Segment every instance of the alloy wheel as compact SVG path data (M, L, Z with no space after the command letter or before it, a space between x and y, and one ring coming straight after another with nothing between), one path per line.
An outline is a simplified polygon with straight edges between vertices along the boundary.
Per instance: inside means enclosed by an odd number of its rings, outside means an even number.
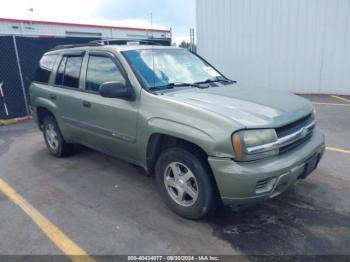
M51 123L46 126L45 133L48 144L53 151L57 151L58 150L59 142L57 133L54 128L53 123L52 125Z
M192 172L187 166L182 163L176 162L172 162L166 167L164 177L164 184L170 197L178 204L182 206L187 207L192 206L196 201L198 197L198 184L196 178Z

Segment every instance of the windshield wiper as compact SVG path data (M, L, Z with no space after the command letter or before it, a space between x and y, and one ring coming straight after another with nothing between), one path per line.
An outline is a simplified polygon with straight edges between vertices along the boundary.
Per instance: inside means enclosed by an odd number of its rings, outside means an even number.
M203 88L203 86L201 86L196 83L192 83L178 82L174 82L164 85L160 86L150 87L149 90L153 91L165 89L171 89L175 87L188 86L193 86L199 88Z
M197 82L194 84L203 84L217 82L235 83L237 83L237 81L235 81L228 79L220 77L213 77L215 78L210 78L203 81Z

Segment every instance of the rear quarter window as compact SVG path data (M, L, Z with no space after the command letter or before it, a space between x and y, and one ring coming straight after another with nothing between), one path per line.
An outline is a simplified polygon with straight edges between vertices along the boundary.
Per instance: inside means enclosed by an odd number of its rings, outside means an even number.
M35 73L33 81L47 84L49 80L51 74L56 60L58 56L59 55L44 55L41 59L39 63L39 65Z

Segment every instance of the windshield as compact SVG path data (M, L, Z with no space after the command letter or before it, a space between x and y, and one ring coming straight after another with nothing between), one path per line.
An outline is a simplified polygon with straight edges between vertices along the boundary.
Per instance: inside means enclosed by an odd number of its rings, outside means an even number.
M207 63L195 55L184 49L147 49L145 50L132 50L123 52L125 57L141 79L147 89L153 89L165 87L171 84L178 83L187 83L192 84L198 82L202 82L217 77L221 77L223 76Z

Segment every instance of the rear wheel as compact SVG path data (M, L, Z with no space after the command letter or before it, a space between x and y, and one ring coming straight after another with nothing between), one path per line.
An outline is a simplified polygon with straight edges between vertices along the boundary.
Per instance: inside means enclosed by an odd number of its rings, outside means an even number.
M217 204L217 196L213 179L208 166L204 159L194 152L181 148L170 148L161 153L156 165L156 180L161 194L164 200L173 211L181 216L190 219L199 219L205 216L216 208Z
M43 125L43 131L44 139L48 149L51 154L57 157L62 157L67 156L71 154L73 150L73 145L65 142L56 121L54 117L53 117L49 115L44 118Z

